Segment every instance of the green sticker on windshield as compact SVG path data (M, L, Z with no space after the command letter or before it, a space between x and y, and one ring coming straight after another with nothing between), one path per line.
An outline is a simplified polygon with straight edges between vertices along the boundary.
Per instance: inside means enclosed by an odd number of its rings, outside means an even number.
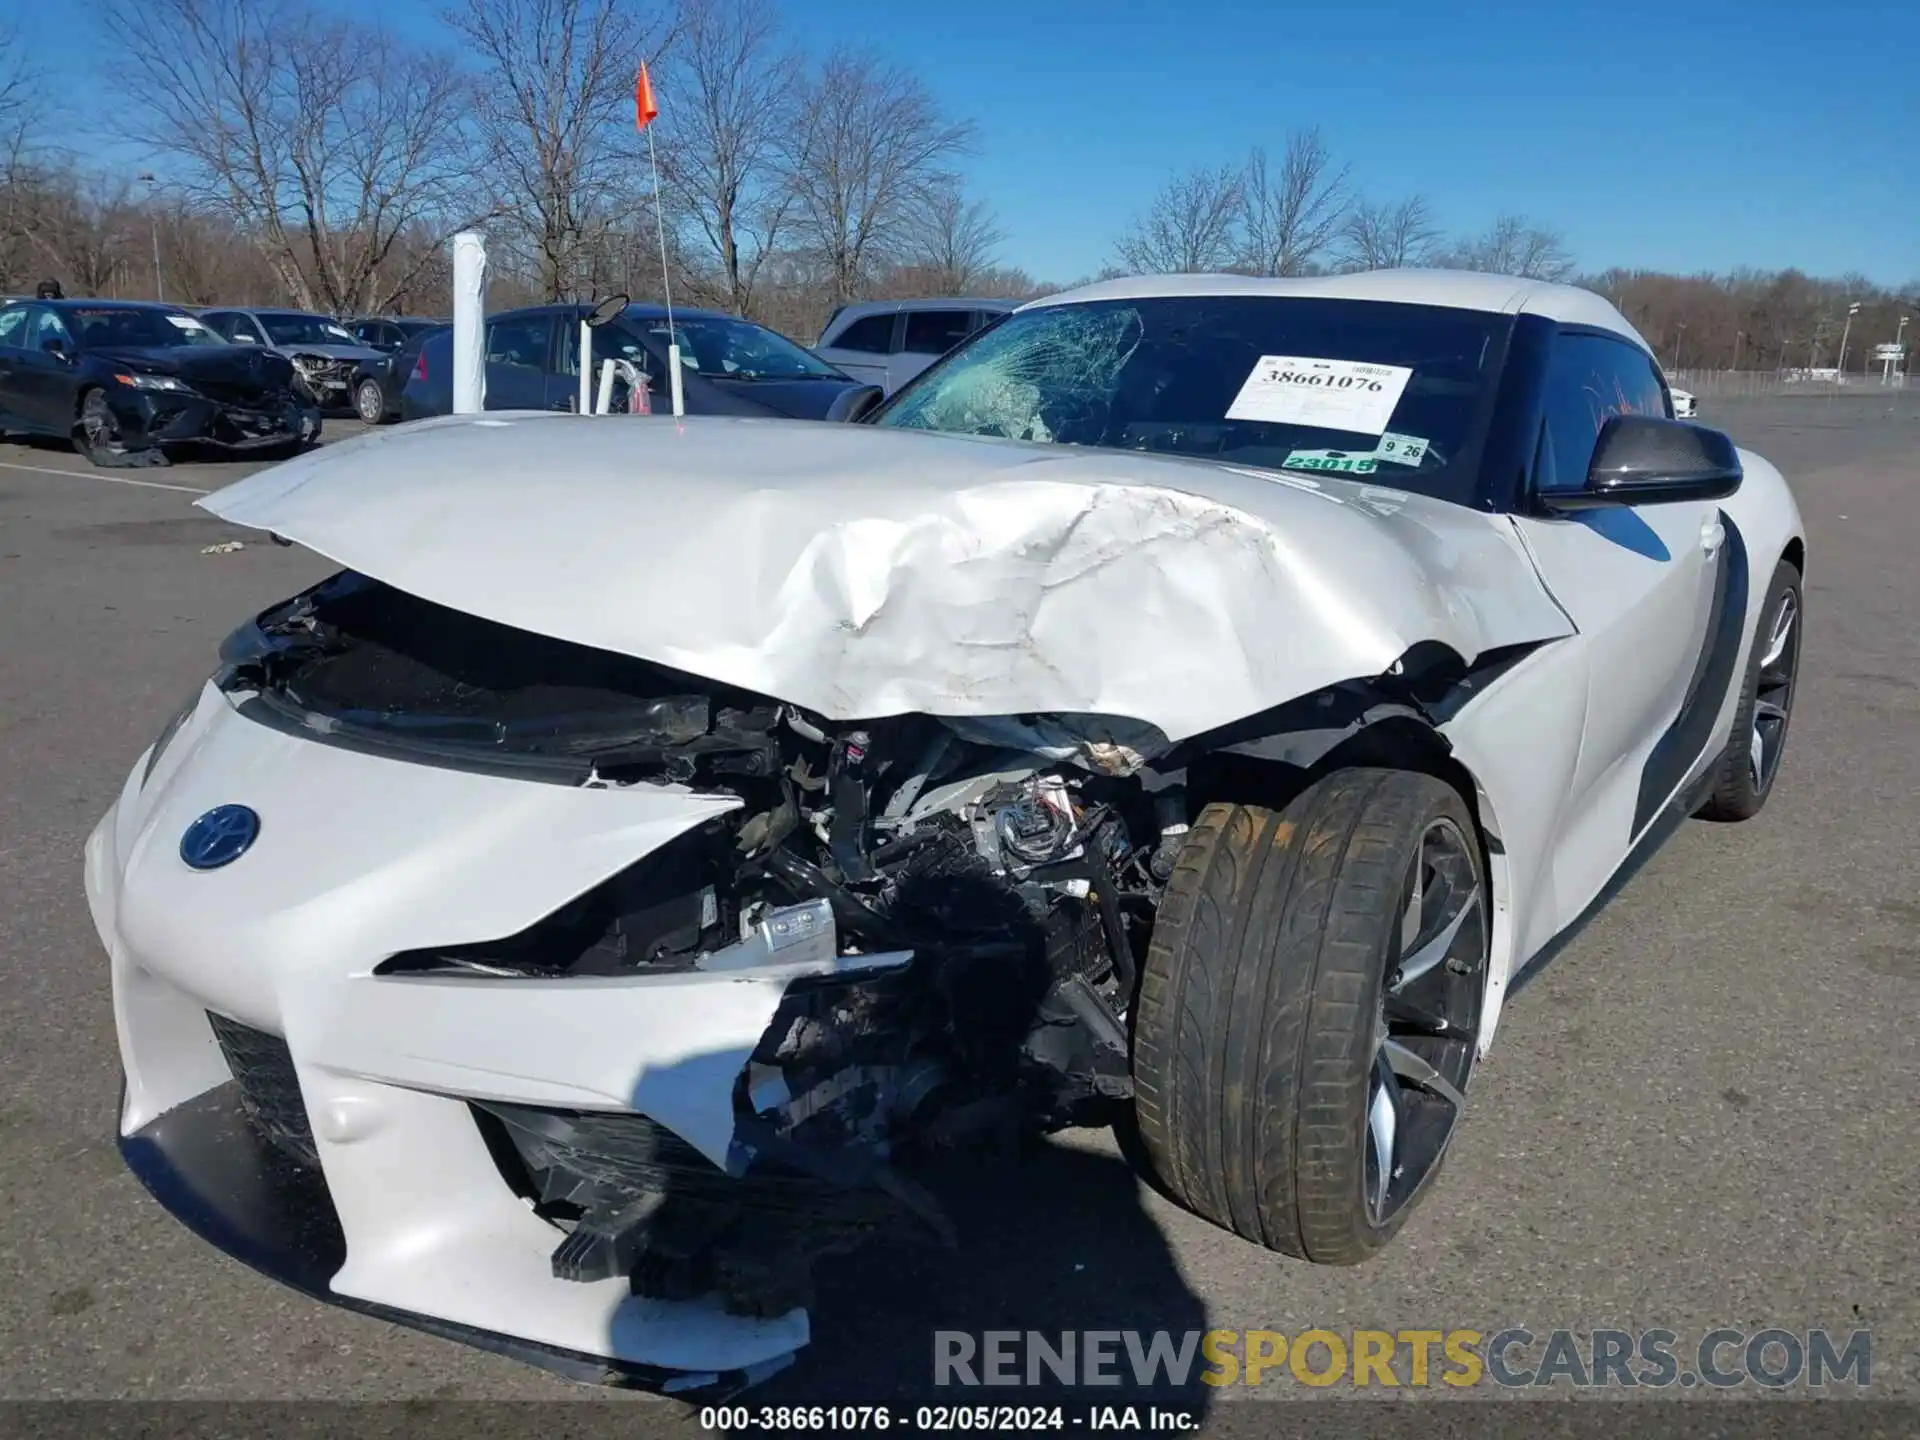
M1355 474L1373 474L1385 463L1418 468L1430 447L1424 438L1385 431L1372 451L1354 452L1330 449L1303 449L1290 452L1282 466L1287 469Z
M1296 470L1360 474L1371 474L1377 469L1379 457L1373 452L1349 452L1327 449L1307 449L1291 451L1284 462L1284 468Z

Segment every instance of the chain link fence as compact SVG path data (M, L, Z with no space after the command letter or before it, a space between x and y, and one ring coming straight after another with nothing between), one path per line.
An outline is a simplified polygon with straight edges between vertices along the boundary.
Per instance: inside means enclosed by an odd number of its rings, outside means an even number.
M1907 376L1897 371L1885 380L1877 370L1864 375L1850 372L1842 378L1832 370L1707 370L1685 369L1667 372L1670 384L1702 398L1804 394L1810 395L1870 394L1904 390Z

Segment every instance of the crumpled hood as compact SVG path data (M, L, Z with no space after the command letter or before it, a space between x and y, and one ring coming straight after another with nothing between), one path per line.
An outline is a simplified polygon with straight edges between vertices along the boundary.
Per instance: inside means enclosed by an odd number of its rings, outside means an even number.
M289 356L312 356L330 360L361 361L383 358L386 353L362 345L341 342L311 343L301 342L275 347Z
M291 362L283 356L229 345L216 346L106 347L87 352L93 357L144 372L238 384L252 383L284 387L292 376Z
M275 466L197 502L226 521L269 530L404 591L505 624L651 661L791 702L838 721L912 712L971 717L1052 712L1132 717L1178 741L1338 681L1380 674L1417 641L1439 640L1469 659L1497 646L1569 635L1573 628L1543 590L1507 520L1383 487L1138 454L783 420L498 414L448 417L377 432Z

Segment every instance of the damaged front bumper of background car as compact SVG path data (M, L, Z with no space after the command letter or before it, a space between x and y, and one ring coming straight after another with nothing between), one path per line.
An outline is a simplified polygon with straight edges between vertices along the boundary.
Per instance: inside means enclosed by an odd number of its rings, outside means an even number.
M150 463L162 463L163 446L202 445L235 451L276 448L319 441L323 417L310 395L296 390L247 392L230 396L210 395L182 381L168 379L166 386L118 386L109 391L108 402L119 430L119 449L125 456L146 456ZM112 453L101 449L95 453L102 462L112 459Z
M322 408L343 408L350 402L356 361L323 355L295 351L290 357L301 379Z
M1503 651L1567 633L1518 552L1478 515L1229 475L1218 484L1288 511L1300 538L1283 543L1249 510L1125 477L1125 457L1052 461L1056 479L982 478L980 467L1034 465L1024 450L802 426L631 428L492 417L379 432L232 486L206 508L305 543L352 568L242 626L223 649L221 670L138 764L87 845L87 893L110 958L126 1088L121 1146L153 1195L217 1246L320 1297L592 1378L687 1392L739 1386L785 1363L808 1339L807 1301L820 1263L876 1236L954 1237L922 1166L1032 1130L1111 1120L1131 1096L1127 1014L1157 907L1195 803L1245 763L1308 767L1387 711L1422 720ZM800 443L835 484L780 490L747 450ZM238 851L201 865L184 848L204 823L237 807L252 817ZM1311 557L1326 551L1381 572L1364 601L1345 603ZM525 479L574 465L564 488Z

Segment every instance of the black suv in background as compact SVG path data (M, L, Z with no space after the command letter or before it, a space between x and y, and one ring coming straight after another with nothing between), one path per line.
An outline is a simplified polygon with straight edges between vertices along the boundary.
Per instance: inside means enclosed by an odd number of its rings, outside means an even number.
M450 330L450 321L412 317L374 317L349 322L345 328L361 343L380 354L357 363L352 378L351 400L357 417L366 424L373 425L401 417L401 395L417 362L421 348L433 335Z
M857 419L881 400L880 388L854 380L778 333L728 314L675 308L672 321L681 351L684 406L687 413L839 420ZM529 307L486 317L485 407L490 410L566 410L578 408L579 324L593 308L579 303ZM646 376L652 409L659 414L671 409L667 370L668 324L665 310L655 304L630 304L593 332L594 367L610 357L628 360ZM452 342L450 330L427 337L406 382L401 407L405 419L452 413ZM616 407L626 408L623 388Z

